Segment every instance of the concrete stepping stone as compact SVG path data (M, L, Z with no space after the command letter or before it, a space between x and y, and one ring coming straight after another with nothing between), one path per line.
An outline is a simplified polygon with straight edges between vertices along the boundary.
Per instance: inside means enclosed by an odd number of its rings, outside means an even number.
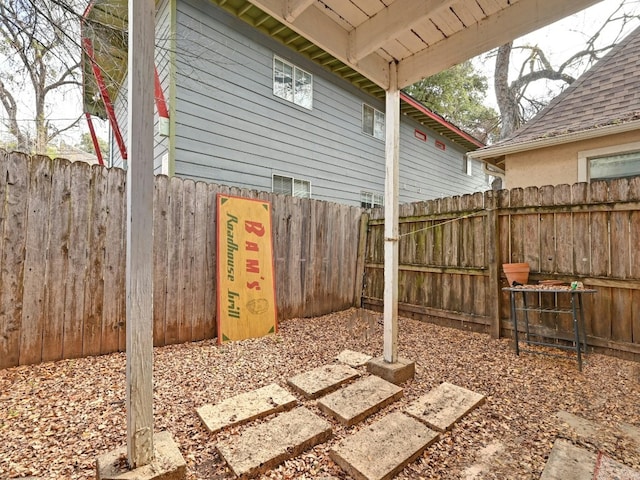
M336 357L337 361L355 368L366 365L373 357L369 355L363 353L357 352L351 350L345 349Z
M341 423L348 426L353 425L397 400L403 396L403 389L376 376L371 375L361 379L341 389L320 399L317 404L322 411L334 417Z
M405 411L424 423L431 428L443 432L452 428L453 424L485 401L485 396L461 387L445 382L440 385L411 403Z
M228 426L240 424L278 412L293 408L297 403L297 399L289 392L276 384L271 384L264 387L229 398L215 405L208 404L196 409L200 418L211 433L215 433Z
M596 460L597 455L583 448L577 447L570 442L562 439L557 439L554 444L542 474L539 480L574 480L593 479Z
M337 363L322 366L290 378L287 382L294 390L310 399L314 399L337 389L343 384L352 380L360 376L360 373L347 365Z
M417 420L401 412L394 412L369 426L363 428L353 435L347 438L339 445L329 452L330 457L344 470L351 476L358 480L378 480L389 479L401 471L408 464L413 461L430 445L439 438L439 433L430 429Z
M327 421L316 415L304 407L300 407L278 415L269 421L249 427L238 436L233 437L217 445L218 452L236 476L243 478L250 478L261 474L287 460L320 443L327 441L332 435L331 425Z
M640 480L640 471L627 466L600 452L599 452L596 459L593 480L609 480L613 479L620 480Z

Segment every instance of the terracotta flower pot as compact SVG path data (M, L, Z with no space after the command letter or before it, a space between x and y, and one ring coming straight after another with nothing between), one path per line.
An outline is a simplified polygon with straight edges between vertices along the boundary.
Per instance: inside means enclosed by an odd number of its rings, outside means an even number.
M526 284L528 281L528 279L530 268L528 263L510 263L506 264L503 264L503 271L505 272L509 286L513 286L514 282L516 282L519 284Z

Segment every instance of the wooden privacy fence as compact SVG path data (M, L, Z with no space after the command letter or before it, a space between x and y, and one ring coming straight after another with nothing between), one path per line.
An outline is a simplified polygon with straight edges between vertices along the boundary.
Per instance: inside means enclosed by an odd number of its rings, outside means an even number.
M30 363L114 352L125 348L125 260L126 175L124 171L45 157L33 157L0 151L0 368ZM153 256L154 345L161 345L213 338L216 334L216 201L217 192L271 201L278 315L280 319L319 315L351 307L359 302L362 271L358 264L359 231L362 209L323 202L245 190L157 175L155 179Z
M400 206L400 235L399 300L401 314L430 320L441 324L460 326L490 333L512 335L508 297L500 288L508 286L501 270L501 263L528 262L531 268L530 283L545 279L580 281L599 292L584 297L588 345L624 357L640 359L640 217L640 177L609 181L486 192ZM383 295L383 210L372 211L369 222L365 263L363 306L381 308ZM537 334L562 340L571 338L571 325L566 317L542 314L538 320Z

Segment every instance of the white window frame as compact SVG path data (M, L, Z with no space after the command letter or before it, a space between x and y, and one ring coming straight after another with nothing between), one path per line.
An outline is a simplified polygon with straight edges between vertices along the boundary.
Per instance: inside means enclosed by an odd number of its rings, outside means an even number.
M272 80L273 84L273 94L277 97L311 111L313 107L313 91L314 89L313 74L274 54L273 59L273 76ZM291 69L293 76L292 80L293 88L290 96L282 94L277 90L276 75L276 62L280 62ZM310 98L309 102L302 102L296 95L295 87L298 77L306 74L310 79L309 85L310 93Z
M582 151L578 151L578 177L577 182L590 182L589 169L589 158L601 157L610 155L611 156L619 154L631 153L640 150L640 142L631 142L633 143L623 144Z
M469 158L469 157L465 155L463 156L464 164L464 170L463 168L464 173L468 176L473 176L473 159Z
M362 208L375 208L384 206L384 194L367 191L360 191L360 204ZM364 203L366 203L370 206L363 206Z
M363 102L361 116L362 132L367 135L371 136L379 140L385 141L385 113L368 104L364 103ZM368 108L373 110L373 119L372 130L371 132L365 129L365 109ZM382 122L382 127L376 132L376 120L381 118Z
M279 193L302 198L312 198L312 186L310 181L298 178L293 177L288 175L276 174L272 174L272 193ZM283 192L275 192L275 177L279 177L285 179L291 180L291 191L287 193ZM308 196L295 195L295 187L296 183L304 183L308 185Z

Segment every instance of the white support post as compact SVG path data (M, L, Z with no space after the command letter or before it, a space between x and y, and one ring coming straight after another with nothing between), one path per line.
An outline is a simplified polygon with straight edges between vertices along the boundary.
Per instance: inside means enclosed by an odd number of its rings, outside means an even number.
M129 0L128 7L128 146L129 158L127 174L126 314L126 355L127 456L130 468L136 468L149 464L153 459L153 333L152 266L153 200L154 178L153 170L154 74L155 0Z
M389 363L396 363L398 359L397 347L398 327L397 309L398 299L398 229L399 216L398 201L399 179L399 132L400 110L400 94L397 84L397 65L392 62L389 66L389 88L386 92L386 102L385 125L386 132L385 149L385 216L384 233L385 237L384 246L384 337L383 359Z

